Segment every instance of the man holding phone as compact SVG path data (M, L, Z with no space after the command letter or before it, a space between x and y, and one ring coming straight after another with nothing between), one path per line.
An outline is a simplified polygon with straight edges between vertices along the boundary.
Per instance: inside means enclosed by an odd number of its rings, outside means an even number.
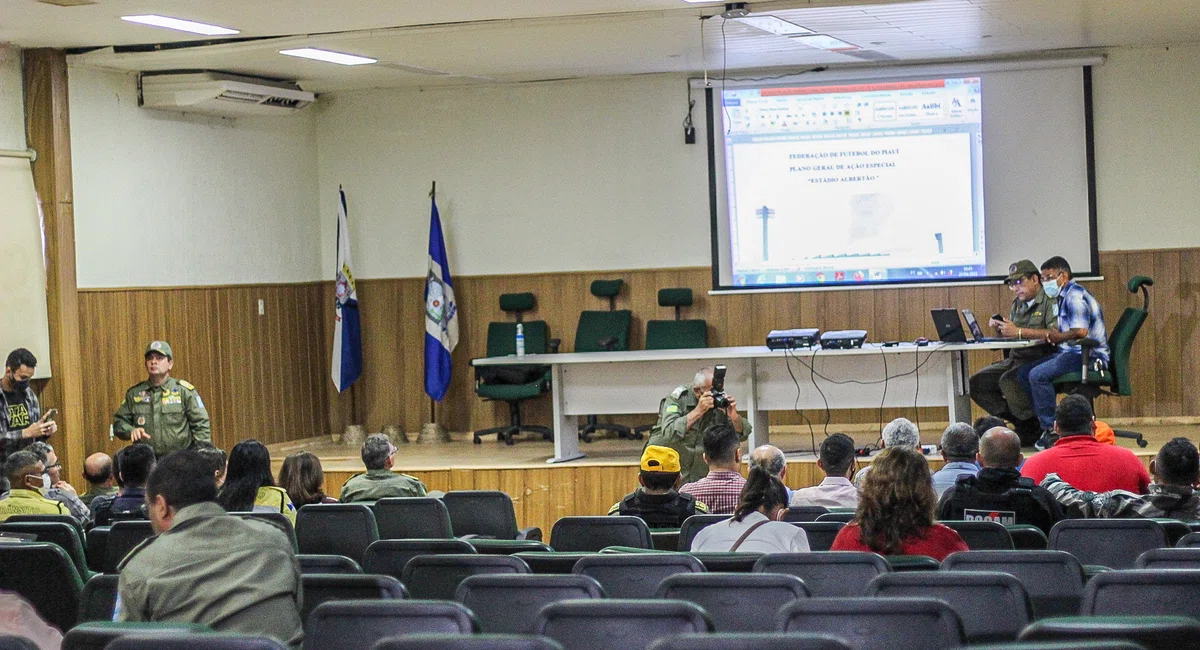
M679 455L683 483L690 483L708 476L709 468L704 459L704 432L710 425L728 422L738 434L740 440L745 441L752 431L751 423L738 414L736 400L724 393L724 367L720 365L720 385L715 387L714 375L716 368L706 367L697 372L690 386L679 386L660 402L659 419L651 430L647 444L668 447L676 451Z
M1024 447L1032 445L1042 433L1030 396L1018 379L1018 372L1021 367L1042 359L1053 352L1053 346L1039 345L1033 347L1011 350L1006 358L982 369L970 377L970 393L973 400L990 414L1011 421ZM1057 329L1057 312L1054 300L1048 297L1042 287L1039 270L1031 260L1022 260L1011 265L1005 283L1014 294L1007 320L998 313L988 322L1002 337L1017 339L1039 338L1031 332Z
M36 395L30 386L37 362L36 357L27 349L19 348L12 351L7 358L3 375L0 379L0 460L6 459L8 455L24 448L38 439L52 435L58 430L53 418L56 410L52 409L43 415Z

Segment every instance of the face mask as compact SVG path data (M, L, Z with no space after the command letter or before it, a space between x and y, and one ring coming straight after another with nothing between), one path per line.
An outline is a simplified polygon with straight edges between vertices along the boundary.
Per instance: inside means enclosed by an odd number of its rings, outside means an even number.
M1043 289L1047 296L1051 298L1057 298L1060 293L1060 288L1056 280L1054 281L1047 282L1043 285Z
M9 375L9 381L13 388L13 392L20 393L25 392L28 388L30 383L29 380L19 381L17 380L15 375Z
M40 488L30 488L43 492L49 490L51 486L50 477L48 473L44 473L40 476L41 480L41 484ZM36 475L28 475L31 477L36 477Z

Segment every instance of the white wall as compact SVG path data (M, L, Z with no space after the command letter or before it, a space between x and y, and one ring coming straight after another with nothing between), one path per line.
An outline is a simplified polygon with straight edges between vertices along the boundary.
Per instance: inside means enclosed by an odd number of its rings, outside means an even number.
M20 50L14 47L0 46L0 149L13 149L17 150L26 148L26 137L25 132L21 54Z
M294 282L320 280L315 119L311 112L289 117L234 120L145 110L137 107L136 76L71 66L69 71L77 267L77 280L80 288Z

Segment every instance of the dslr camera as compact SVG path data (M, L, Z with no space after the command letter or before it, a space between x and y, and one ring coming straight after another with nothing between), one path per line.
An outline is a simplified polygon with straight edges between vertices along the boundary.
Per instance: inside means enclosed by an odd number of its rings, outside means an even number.
M724 390L724 384L726 372L726 367L723 365L716 365L714 369L712 385L710 392L713 402L714 408L722 410L726 409L730 405L730 401Z

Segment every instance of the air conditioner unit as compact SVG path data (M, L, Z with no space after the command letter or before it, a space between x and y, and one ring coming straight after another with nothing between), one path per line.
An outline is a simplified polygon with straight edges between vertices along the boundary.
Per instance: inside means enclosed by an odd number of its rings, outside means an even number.
M282 82L219 72L202 71L179 73L142 73L139 78L139 106L152 109L201 113L229 117L268 116L292 114L314 102L317 97L312 93L303 91L296 83Z

